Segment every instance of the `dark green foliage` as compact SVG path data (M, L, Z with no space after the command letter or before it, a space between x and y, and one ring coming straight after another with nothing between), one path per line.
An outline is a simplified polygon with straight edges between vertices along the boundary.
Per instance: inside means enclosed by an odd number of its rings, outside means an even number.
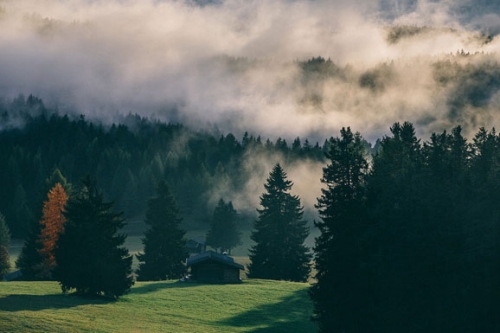
M260 202L262 209L258 209L259 216L251 235L251 239L256 243L250 250L249 277L254 278L295 281L307 281L310 271L310 261L312 257L304 243L309 233L307 221L303 220L303 208L300 204L299 196L294 196L289 193L293 183L287 179L287 174L278 163L271 172L264 186L267 192L262 194Z
M226 250L231 254L231 249L241 244L241 235L237 228L238 215L231 202L226 203L223 199L220 199L214 211L211 223L211 228L208 232L206 238L206 245L210 246L215 249L221 249L221 252Z
M25 241L23 247L19 256L16 261L16 267L22 271L22 280L40 280L43 267L43 258L39 252L42 246L39 241L39 237L41 232L41 225L37 221L32 223L32 229Z
M470 144L462 135L460 126L448 133L433 134L428 142L421 144L412 123L395 123L391 128L391 135L379 141L370 172L367 177L361 146L348 130L343 130L341 139L331 140L331 149L327 157L332 162L324 170L323 182L328 185L318 203L321 221L316 224L322 232L316 241L315 251L317 283L311 288L311 296L315 305L315 316L322 332L401 332L402 328L407 332L491 332L500 330L500 321L495 313L500 297L500 210L497 200L500 195L500 136L481 128Z
M67 195L70 196L72 191L72 186L63 175L59 169L57 168L56 167L45 181L44 192L43 192L45 197L49 191L58 183L62 186Z
M399 26L394 26L388 29L387 37L387 41L391 44L396 44L402 40L416 36L433 32L432 28L424 26L397 25Z
M96 185L87 178L83 181L81 190L74 196L68 200L64 214L67 219L64 227L64 231L59 237L55 254L57 265L52 274L60 284L64 293L75 289L77 294L88 295L102 295L109 297L116 298L128 292L133 283L131 264L132 258L127 249L122 247L127 235L117 233L125 224L121 213L112 213L113 203L104 202L102 194L97 190Z
M27 194L23 186L19 184L16 189L14 193L12 210L14 219L18 222L13 229L14 234L19 234L26 233L29 229L30 225L36 221L35 217L28 203Z
M8 272L10 268L10 263L8 250L10 242L10 232L3 216L0 212L0 280L2 280L4 274Z
M383 331L394 332L399 327L406 327L407 331L415 332L410 319L406 312L412 313L419 321L423 320L417 310L426 310L419 296L423 294L423 288L429 281L420 277L429 277L427 263L430 255L427 236L431 231L423 200L426 196L423 175L423 157L420 141L416 138L414 126L409 123L400 124L396 123L391 128L392 137L383 137L379 154L374 157L373 166L369 181L369 202L370 212L373 222L370 238L372 257L372 280L375 284L374 297L378 302L375 311L374 327L383 327Z
M10 231L5 220L5 218L0 212L0 246L4 246L7 248L9 247L10 243Z
M367 280L365 298L361 310L366 304L369 314L367 321L372 332L399 332L403 326L406 332L445 332L498 331L500 323L492 311L500 300L500 270L497 265L500 260L500 225L500 210L497 203L500 168L500 141L496 133L480 129L470 145L462 135L460 127L454 128L451 133L433 134L428 142L421 145L411 124L395 124L391 129L392 135L381 140L379 153L374 157L372 170L368 182L369 194L367 204L371 225L359 239L365 243L369 254L363 257L364 276Z
M315 305L314 318L318 323L321 332L335 333L348 332L370 332L363 330L369 328L367 314L367 305L365 300L366 284L362 267L364 259L362 235L368 225L365 205L366 197L366 180L368 164L365 158L366 152L362 138L358 133L353 134L349 128L342 128L340 138L330 139L330 149L326 156L329 163L323 170L322 182L326 187L322 189L322 195L318 200L317 206L321 220L315 223L322 233L316 238L315 253L316 283L311 287L310 294Z
M0 245L0 281L2 280L5 274L9 272L10 268L9 253L7 247Z
M31 231L31 224L40 221L43 200L50 187L46 180L52 183L62 175L57 175L58 170L65 176L67 183L74 183L88 174L95 175L105 198L114 198L117 210L124 211L127 217L145 215L147 198L153 196L158 182L163 179L167 180L182 212L185 225L200 228L208 228L207 218L213 212L206 199L213 186L219 182L218 165L223 166L227 189L241 192L252 175L242 165L249 156L266 155L281 152L287 163L307 158L314 160L322 160L322 151L320 146L295 147L293 151L282 140L276 149L273 143L266 149L259 138L247 134L240 143L232 133L221 135L217 130L210 133L191 130L181 125L167 124L132 115L121 118L120 124L105 126L87 121L84 117L57 114L57 110L46 109L41 101L32 96L27 98L22 96L11 102L0 103L0 112L2 119L0 136L0 167L0 210L4 213L14 238L26 238ZM24 127L16 127L8 125L22 123ZM70 194L63 181L59 179L66 191Z
M186 270L184 263L186 259L189 255L186 246L185 231L180 228L180 224L182 219L178 217L179 211L176 203L165 181L160 181L156 190L157 196L148 200L148 208L145 223L151 227L145 232L145 236L142 241L144 246L144 253L137 254L136 256L140 263L137 271L138 279L143 281L150 280L157 280L176 279L181 277L185 274Z

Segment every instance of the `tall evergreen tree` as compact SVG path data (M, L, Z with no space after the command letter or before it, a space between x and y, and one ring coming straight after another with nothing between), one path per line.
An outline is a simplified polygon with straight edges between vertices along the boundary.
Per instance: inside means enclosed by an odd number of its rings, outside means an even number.
M22 274L22 279L30 281L33 280L38 280L42 279L43 263L43 257L40 253L42 246L39 240L40 235L41 231L41 224L37 222L38 223L33 223L32 228L25 241L20 254L16 261L16 267L21 270Z
M133 284L132 269L131 270L132 258L127 249L122 246L126 238L126 234L116 234L125 224L122 213L112 213L113 203L104 202L103 196L98 190L96 185L87 177L82 183L82 187L78 194L68 200L64 214L67 220L64 226L64 232L59 236L55 252L56 266L53 272L55 279L59 282L64 293L76 288L77 294L92 295L103 295L116 298L126 293Z
M47 199L44 203L43 210L43 216L40 222L41 226L41 231L39 241L41 244L41 248L39 251L43 258L43 264L42 275L50 279L52 270L56 264L54 254L56 243L63 229L66 219L63 213L68 197L63 187L60 183L56 183L56 185L51 189L47 195Z
M322 189L322 195L318 200L317 206L321 220L315 223L322 233L317 237L314 249L315 253L316 283L311 287L310 294L314 304L314 318L319 323L320 332L336 333L349 332L371 332L367 328L367 311L368 305L365 299L368 292L361 267L363 262L363 248L362 235L366 225L366 210L365 206L366 196L366 179L368 164L365 158L366 153L360 133L353 134L350 128L342 128L341 137L329 140L330 149L326 154L329 163L323 170L323 176L321 181L326 187Z
M261 195L260 202L262 209L257 209L259 215L250 238L256 243L250 250L249 277L254 278L295 281L307 281L311 270L310 263L312 256L304 243L309 233L307 221L303 220L303 209L298 196L291 195L289 192L293 185L292 181L287 180L287 175L281 166L277 163L271 172L269 177L264 185L266 192Z
M44 195L50 191L52 189L53 189L56 184L60 184L62 187L64 191L68 196L71 195L72 188L72 184L67 181L67 180L58 168L55 168L46 180L45 179L44 190L45 190Z
M238 215L231 202L226 203L221 197L214 211L211 223L211 228L208 232L206 238L206 244L216 249L226 250L231 254L231 249L241 244L241 237L236 224L238 219Z
M2 213L0 213L0 244L1 246L5 246L7 249L10 245L10 231L4 217Z
M10 232L5 220L4 216L0 213L0 280L2 280L3 276L9 271L10 267L10 263L8 250L10 243Z
M160 181L156 190L157 196L148 200L148 208L145 223L151 227L145 232L145 236L142 240L144 247L144 253L139 253L136 256L140 263L137 272L138 276L138 280L155 280L176 279L181 277L185 274L186 270L184 263L186 259L189 255L187 251L185 235L185 231L180 228L180 224L182 219L178 217L179 211L174 198L170 192L168 185L165 181Z
M392 135L382 139L379 153L374 158L369 181L369 208L374 227L370 240L372 246L374 273L373 283L377 286L374 297L377 301L376 316L378 322L374 325L381 331L394 332L404 326L407 332L427 331L423 325L418 329L416 323L430 323L430 320L423 320L432 310L433 304L422 296L430 295L423 290L434 283L432 272L433 253L434 247L427 245L433 241L429 237L434 227L424 200L430 194L425 191L426 175L424 167L424 158L420 141L416 136L415 129L411 123L406 122L402 124L396 122L390 129Z

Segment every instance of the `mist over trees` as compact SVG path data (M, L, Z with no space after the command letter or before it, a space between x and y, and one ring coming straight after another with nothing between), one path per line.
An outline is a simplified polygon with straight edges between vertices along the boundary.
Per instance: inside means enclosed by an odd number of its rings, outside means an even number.
M316 320L322 333L500 332L500 273L500 135L484 127L498 126L500 105L500 1L490 0L267 1L253 0L133 1L48 1L20 0L0 2L0 213L0 262L0 276L8 270L8 234L26 242L16 263L26 279L58 278L64 292L75 288L78 293L119 297L132 286L130 253L122 246L126 236L118 233L125 221L113 208L148 225L139 259L139 279L159 280L184 274L185 230L208 231L207 243L218 248L235 246L238 236L230 222L238 210L241 227L254 227L251 238L249 277L307 281L314 266L314 283L310 291ZM301 202L316 202L315 243L312 256L303 241L310 235ZM311 185L298 196L289 193L299 177L310 182L312 174L324 187L315 195ZM87 180L74 194L71 185L90 174L101 190ZM254 191L258 186L274 164L261 196ZM341 128L339 137L328 138L322 145L304 139L322 140ZM300 170L289 180L285 170Z
M106 126L78 117L57 114L57 110L46 108L41 100L32 96L25 98L21 96L10 103L0 103L0 115L6 124L18 123L0 131L0 157L5 163L0 164L0 180L4 186L0 187L0 211L4 212L13 237L25 238L41 218L42 204L54 181L48 186L46 182L49 177L57 177L55 169L66 178L65 182L76 183L88 174L93 175L99 183L105 197L115 201L117 209L124 211L127 217L143 216L146 211L147 199L154 196L157 183L163 179L167 181L178 203L186 226L208 228L213 207L208 203L215 188L231 193L242 192L255 171L246 167L248 157L281 155L284 160L289 162L306 160L319 161L323 160L323 147L306 141L293 147L280 137L274 142L246 133L239 142L231 132L225 135L192 130L179 124L169 124L132 115L123 118L120 124ZM246 212L240 211L242 219L249 221ZM68 193L72 189L61 183Z
M386 136L379 139L373 149L363 138L346 127L339 138L332 138L319 145L302 138L273 140L246 133L239 140L234 134L190 129L185 126L130 115L109 126L79 116L63 115L56 109L46 107L41 99L31 96L0 102L0 160L0 207L13 236L27 239L17 263L27 280L40 274L40 224L43 202L56 179L66 177L72 183L88 174L94 175L101 186L105 200L115 200L118 210L126 210L127 216L143 216L148 209L147 198L154 197L158 182L165 179L179 204L179 214L183 219L183 228L208 230L216 199L247 191L255 170L253 162L278 156L288 165L326 164L323 174L317 175L325 187L316 205L321 219L315 224L321 233L315 244L316 283L311 292L315 305L315 316L324 332L365 332L369 329L393 333L406 326L408 332L435 331L497 331L498 323L491 313L499 299L499 209L497 205L500 157L500 139L496 131L475 127L487 121L494 123L500 78L499 66L492 55L457 52L428 63L426 75L432 78L433 96L440 96L437 105L418 94L418 103L428 102L428 113L419 115L416 128L410 122L393 124ZM379 64L360 70L319 57L296 63L301 91L298 102L309 112L340 106L327 89L334 82L359 89L368 100L381 103L405 78L403 68L410 70L402 61ZM426 33L426 29L394 31L394 43ZM255 64L253 60L228 58L235 71L249 71ZM243 226L249 227L252 217L238 207ZM346 95L347 102L362 106L356 98ZM448 124L462 124L449 131L442 131ZM424 136L435 128L441 131ZM372 124L368 113L364 122ZM383 121L394 118L385 114Z

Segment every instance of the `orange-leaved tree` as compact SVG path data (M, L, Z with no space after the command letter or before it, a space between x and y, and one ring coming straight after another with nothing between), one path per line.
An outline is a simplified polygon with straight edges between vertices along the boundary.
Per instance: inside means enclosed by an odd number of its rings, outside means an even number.
M40 222L41 226L41 231L39 239L41 246L39 252L43 258L43 264L42 275L47 278L50 278L52 270L56 264L54 254L55 246L60 234L63 230L66 219L63 214L64 208L68 199L68 195L60 183L56 183L56 185L51 189L47 195L47 199L44 203L43 208L43 216Z

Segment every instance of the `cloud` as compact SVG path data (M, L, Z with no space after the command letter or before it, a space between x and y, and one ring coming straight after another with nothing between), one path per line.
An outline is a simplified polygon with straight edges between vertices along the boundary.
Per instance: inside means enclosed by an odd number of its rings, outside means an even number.
M460 90L453 84L441 85L436 83L435 64L460 50L486 53L489 61L497 61L500 38L484 36L498 30L496 3L482 1L478 7L471 1L400 1L396 0L350 1L221 0L199 5L201 1L105 0L2 0L0 7L0 96L13 97L20 93L38 95L48 104L111 122L118 115L131 112L200 127L210 124L237 135L248 131L271 137L310 137L320 140L336 134L342 126L350 126L372 140L384 134L392 122L409 120L422 125L422 134L455 125L458 120L469 121L471 112L489 116L475 119L474 125L490 124L498 105L498 97L490 98L481 106L463 105L464 117L450 118L450 95ZM306 81L298 62L318 56L331 59L341 70L342 76L331 76L314 82ZM394 43L389 37L395 26L410 27ZM486 57L477 56L451 61L468 62L479 67Z

